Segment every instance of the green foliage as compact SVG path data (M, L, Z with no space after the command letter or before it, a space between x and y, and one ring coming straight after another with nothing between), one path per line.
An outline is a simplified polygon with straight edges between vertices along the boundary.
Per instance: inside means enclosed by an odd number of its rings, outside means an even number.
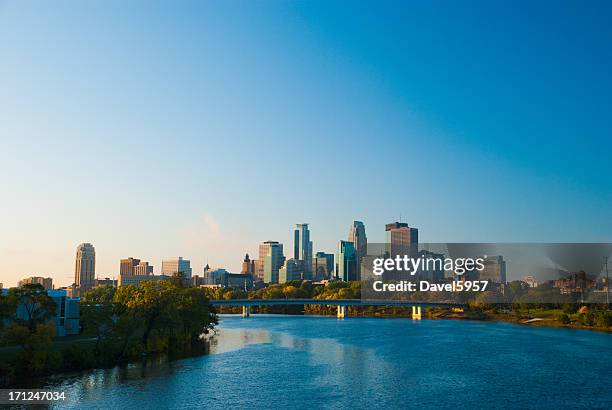
M565 313L561 313L563 314L559 314L557 318L558 321L564 324L568 324L570 323L570 319L568 315Z
M57 308L56 304L50 296L48 296L47 292L43 286L39 284L27 284L17 288L10 289L8 297L10 305L21 307L22 305L26 316L25 320L20 319L19 322L25 322L25 325L33 332L38 324L45 323L53 314Z
M115 289L110 287L93 289L85 294L81 300L81 323L83 327L83 334L71 343L59 341L54 344L55 328L52 322L40 323L45 316L39 306L49 306L38 290L13 294L14 301L20 300L32 304L32 319L21 323L15 322L5 328L1 337L5 344L19 346L19 350L6 366L1 366L3 373L12 376L44 374L55 369L76 370L111 365L139 358L144 354L159 353L180 354L204 343L203 336L211 331L217 323L217 317L204 289L185 287L178 281L150 281L137 286L125 286ZM32 329L28 325L32 322L36 323Z

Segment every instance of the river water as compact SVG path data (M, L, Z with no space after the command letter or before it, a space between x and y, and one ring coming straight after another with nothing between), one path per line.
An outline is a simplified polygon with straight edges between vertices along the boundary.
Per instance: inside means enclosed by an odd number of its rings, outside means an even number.
M55 408L102 408L125 409L180 408L291 408L295 409L430 408L544 408L549 409L572 408L612 408L612 334L587 331L521 326L503 323L469 321L349 318L342 320L330 317L267 315L254 315L249 318L221 316L218 334L211 345L211 354L173 361L159 360L149 364L86 372L51 379L47 388L66 391L67 401Z

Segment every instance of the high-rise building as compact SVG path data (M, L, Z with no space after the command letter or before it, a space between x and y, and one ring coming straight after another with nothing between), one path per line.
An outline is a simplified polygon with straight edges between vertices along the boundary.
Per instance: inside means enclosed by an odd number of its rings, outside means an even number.
M133 275L153 275L154 273L154 267L147 262L145 261L140 261L133 269Z
M89 289L93 286L95 277L95 247L89 243L83 243L77 246L75 269L75 275L74 282L77 287L83 290Z
M354 244L355 252L356 265L356 269L357 279L361 279L361 261L363 257L367 255L367 238L365 230L365 225L360 221L354 221L349 230L348 240Z
M416 258L418 251L418 229L409 227L407 223L395 222L386 225L386 243L387 251L391 257L395 257L397 255L409 255L409 257Z
M338 246L338 250L336 262L336 277L344 281L348 281L357 280L356 269L356 259L355 250L353 242L345 241L341 240Z
M140 263L140 259L137 259L130 257L129 258L120 260L120 275L133 275L134 273L134 268Z
M283 245L276 241L267 241L259 245L259 260L262 261L263 274L262 275L264 283L278 283L278 272L284 262L285 258L283 254Z
M43 286L46 290L52 290L53 288L53 281L51 277L46 277L48 278L42 277L33 276L20 280L18 283L18 287L21 287L26 284L39 284Z
M310 232L308 228L308 224L305 223L301 224L297 224L294 233L294 254L293 259L301 261L302 270L303 277L307 279L311 278L312 274L311 270L312 268L312 243L310 240Z
M506 264L502 256L488 256L483 260L484 269L479 272L480 280L488 280L492 282L504 284L506 283Z
M313 280L320 280L329 279L333 276L334 268L334 255L329 253L321 252L317 252L313 260Z
M303 267L301 261L296 260L292 258L286 260L283 265L279 270L278 277L278 283L285 283L292 280L301 280L303 272Z
M190 279L192 276L192 270L190 266L190 261L183 258L179 256L162 260L162 275L175 276L179 274L179 273L183 275L185 279Z
M241 274L249 274L254 275L255 273L255 261L254 261L250 259L248 254L246 254L242 264Z

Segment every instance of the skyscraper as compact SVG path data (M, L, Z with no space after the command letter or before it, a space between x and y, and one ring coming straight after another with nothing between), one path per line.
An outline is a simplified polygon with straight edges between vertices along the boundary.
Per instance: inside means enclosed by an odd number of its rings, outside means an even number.
M246 254L242 264L241 274L250 274L254 275L255 273L255 264L253 260L251 260L248 254Z
M395 222L386 225L386 243L387 251L391 257L398 255L408 255L413 258L417 258L418 248L418 229L409 227L407 223Z
M344 281L348 281L357 280L356 269L356 259L355 250L353 242L345 241L341 240L338 245L338 249L336 267L336 277Z
M179 256L162 260L162 275L175 276L180 273L183 274L185 279L190 279L192 276L192 270L190 266L190 261L185 259Z
M283 245L276 241L267 241L259 245L259 259L263 266L263 279L264 283L278 283L278 273L284 262L285 258L283 254Z
M365 229L365 225L360 221L354 221L349 230L348 240L354 244L355 251L355 255L356 271L357 279L361 279L361 261L363 257L367 255L367 239Z
M506 284L506 264L504 260L503 256L489 256L483 261L484 269L480 273L480 280L488 280L492 282Z
M95 277L95 247L89 243L83 243L77 246L75 269L75 277L74 282L77 287L83 289L89 289L93 286Z
M323 252L317 252L313 260L313 280L320 280L329 279L332 277L334 270L334 254L327 253Z
M312 275L312 243L310 240L310 233L308 228L308 224L304 223L302 224L297 224L294 233L294 254L293 259L300 261L302 271L304 279L310 279Z
M120 260L120 275L133 275L134 273L134 268L140 263L140 259L137 259L130 257L129 258Z

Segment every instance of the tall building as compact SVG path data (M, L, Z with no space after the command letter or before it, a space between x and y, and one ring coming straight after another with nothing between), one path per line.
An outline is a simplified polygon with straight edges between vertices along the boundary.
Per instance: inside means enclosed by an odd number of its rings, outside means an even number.
M294 254L293 259L301 261L301 265L303 270L303 277L307 279L312 277L311 268L312 270L312 243L310 240L310 232L308 228L308 224L304 223L302 224L297 224L294 233Z
M283 254L283 245L276 241L267 241L259 245L259 260L262 261L262 269L263 273L262 276L264 283L278 283L278 273L284 262L285 258Z
M361 261L363 257L367 255L367 238L365 230L365 225L360 221L354 221L349 230L348 240L354 244L356 259L356 270L357 278L360 279L361 277Z
M95 247L89 243L83 243L77 246L75 269L75 275L74 282L77 287L84 290L89 289L93 286L95 277Z
M133 275L134 273L134 268L140 263L140 259L137 259L130 257L129 258L120 260L120 275Z
M190 266L190 261L183 258L179 256L162 260L162 275L175 276L180 273L183 274L185 279L190 279L192 276L192 270Z
M248 254L246 254L242 264L241 274L249 274L254 275L255 273L255 261L254 261L250 259Z
M34 277L30 277L20 280L18 283L18 287L21 287L26 284L39 284L43 286L46 290L52 290L53 288L53 282L51 277L43 278L45 277L40 277L32 276Z
M395 222L386 225L386 249L390 256L393 257L397 255L408 255L413 258L417 258L418 248L418 229L409 227L407 223Z
M154 273L154 267L147 262L145 261L140 261L133 269L133 275L139 275L137 276L146 275L153 275Z
M329 279L333 276L334 268L334 255L329 253L321 252L317 252L313 260L313 266L312 270L313 274L313 280L320 280Z
M338 246L338 250L336 262L336 277L344 281L348 281L357 280L356 267L356 259L355 250L353 242L345 241L341 240Z
M480 280L488 280L492 282L506 284L506 264L502 256L489 256L483 260L484 269L479 273Z
M292 280L301 280L303 272L302 273L303 267L301 262L291 258L292 259L287 259L283 265L279 270L278 279L278 283L285 283Z

